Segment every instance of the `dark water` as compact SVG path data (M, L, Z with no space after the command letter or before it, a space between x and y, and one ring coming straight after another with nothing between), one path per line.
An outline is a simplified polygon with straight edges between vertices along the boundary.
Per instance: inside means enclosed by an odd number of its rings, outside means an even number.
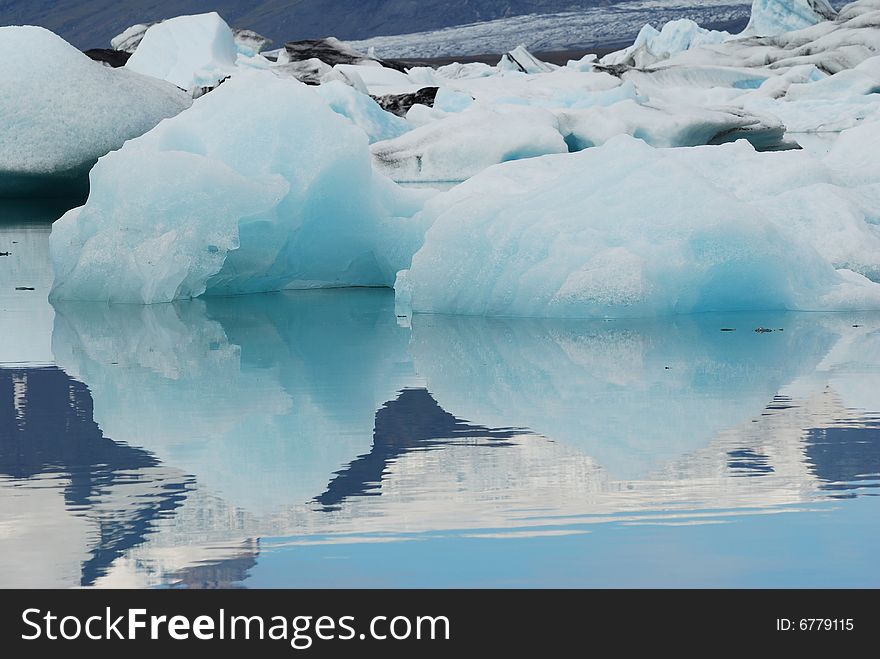
M649 321L559 322L416 316L411 322L396 317L390 291L354 290L273 294L144 307L65 304L52 308L45 299L52 278L46 251L51 209L6 207L0 235L0 274L0 586L879 586L880 314L722 314ZM751 331L759 326L785 329L764 335Z

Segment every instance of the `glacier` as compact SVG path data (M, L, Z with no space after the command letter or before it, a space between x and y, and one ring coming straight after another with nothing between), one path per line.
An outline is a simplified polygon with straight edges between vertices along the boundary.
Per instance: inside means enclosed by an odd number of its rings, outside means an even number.
M283 80L264 72L242 73L195 102L190 109L101 159L90 173L91 191L85 205L70 211L54 224L49 247L56 276L50 298L139 303L155 303L207 294L245 293L296 287L390 285L399 266L398 254L409 254L407 226L398 221L418 210L428 191L402 190L371 170L366 134L332 110L316 93L297 81Z
M177 114L189 107L191 99L170 84L123 69L111 69L93 61L48 30L33 26L0 28L0 177L0 196L64 194L81 188L89 170L99 157L121 146L126 140L147 132L163 119Z

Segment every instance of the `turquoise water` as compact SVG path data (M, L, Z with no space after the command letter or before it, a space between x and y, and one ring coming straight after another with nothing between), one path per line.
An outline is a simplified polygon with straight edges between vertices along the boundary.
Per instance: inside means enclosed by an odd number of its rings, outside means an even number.
M0 586L280 586L495 586L878 586L880 451L880 314L715 314L648 321L568 322L428 316L397 318L391 291L366 289L281 293L141 307L47 303L52 276L45 249L55 208L3 203L0 234L0 307Z

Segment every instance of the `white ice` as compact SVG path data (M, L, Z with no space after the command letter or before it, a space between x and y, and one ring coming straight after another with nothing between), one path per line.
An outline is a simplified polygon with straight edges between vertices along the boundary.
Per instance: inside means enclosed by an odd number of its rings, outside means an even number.
M396 181L458 181L473 175L491 165L511 160L567 151L567 146L558 128L558 121L551 112L538 108L520 108L513 112L499 112L475 109L451 115L447 118L421 126L395 139L372 144L372 152L376 168Z
M859 167L829 156L830 167L804 152L757 153L746 143L690 149L657 149L625 136L577 154L546 157L494 167L427 203L420 220L430 228L408 271L399 273L395 287L401 307L418 312L490 315L579 317L645 316L718 310L757 309L827 310L880 308L880 286L852 269L877 277L880 273L880 236L859 201L865 200L856 184L834 184L845 177L868 176L875 184L880 172L860 173ZM874 132L852 137L850 146L866 153Z
M149 26L136 50L126 64L127 69L168 81L183 89L191 92L201 87L212 87L234 71L238 51L232 30L216 12L178 17Z
M411 127L406 120L384 110L369 96L337 80L332 80L316 88L317 92L330 106L334 111L347 118L366 133L371 144L378 141L396 138L410 130Z
M170 84L123 69L112 69L93 61L59 37L41 27L0 27L0 178L0 195L13 195L26 192L35 181L43 177L85 177L90 166L101 156L121 146L128 139L145 133L163 119L177 114L189 106L192 100Z
M837 13L826 0L753 0L750 20L743 34L758 36L771 36L804 28L835 17Z
M732 36L727 32L703 29L692 20L680 19L665 24L659 31L650 24L644 26L631 46L603 57L601 63L607 65L627 64L638 67L644 67L669 58L673 55L704 44L721 43Z

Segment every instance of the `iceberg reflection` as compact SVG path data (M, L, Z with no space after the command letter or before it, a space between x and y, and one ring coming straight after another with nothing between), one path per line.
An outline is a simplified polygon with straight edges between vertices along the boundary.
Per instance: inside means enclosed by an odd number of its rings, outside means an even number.
M56 304L52 342L57 377L90 392L95 407L79 414L108 450L126 456L124 472L143 487L159 488L163 497L153 503L122 490L112 516L127 515L119 528L84 553L81 584L226 586L243 581L262 552L292 545L387 542L430 531L473 537L521 537L575 533L587 523L690 524L723 520L734 514L778 512L836 496L870 493L880 478L879 389L869 386L880 377L880 314L716 314L650 321L572 322L421 316L399 325L391 292L370 289L285 293L149 306ZM38 461L25 472L12 470L4 460L5 485L32 484L56 470L56 461ZM65 494L62 515L99 514L94 496ZM3 425L15 428L15 393L7 385L0 394L8 413ZM100 470L89 477L112 488L115 482ZM58 391L57 406L67 405L69 396ZM758 325L778 331L756 334Z

